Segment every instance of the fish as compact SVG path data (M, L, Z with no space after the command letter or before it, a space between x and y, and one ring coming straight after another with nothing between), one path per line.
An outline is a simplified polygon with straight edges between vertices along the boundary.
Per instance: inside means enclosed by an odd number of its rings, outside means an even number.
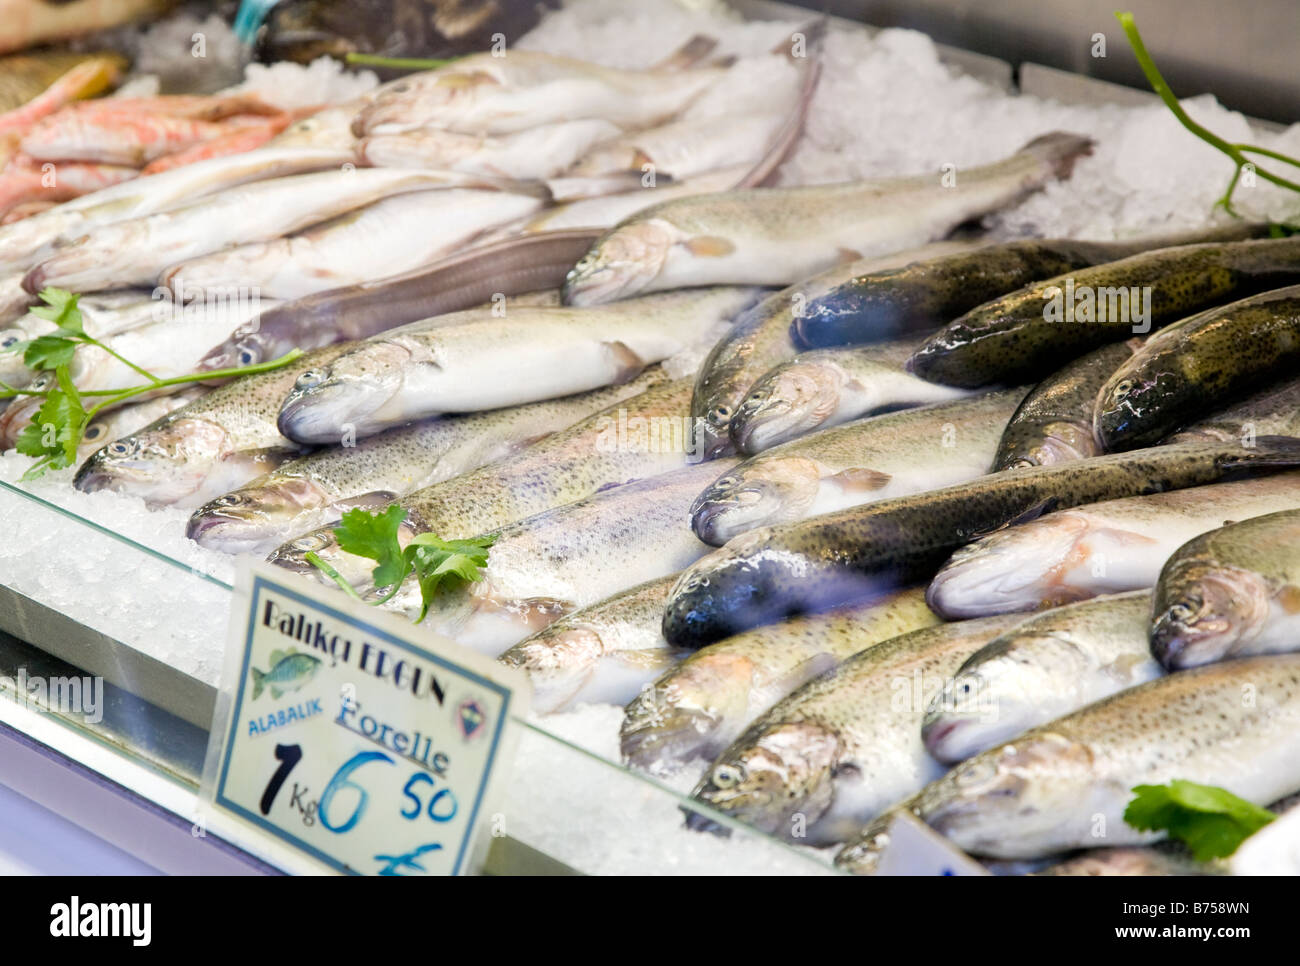
M281 400L300 373L314 365L324 364L345 350L347 344L316 350L280 368L235 379L126 437L105 445L80 465L73 483L82 492L108 491L138 497L155 506L196 507L249 481L303 451L277 432L274 418Z
M609 231L579 260L565 282L564 295L567 304L592 305L647 292L693 285L726 284L790 285L846 261L891 253L940 239L962 223L1010 205L1057 178L1068 178L1077 159L1091 151L1092 141L1081 136L1057 132L1037 138L1005 161L968 170L955 186L944 188L936 176L922 175L827 185L743 190L670 201L635 215Z
M1105 344L1141 335L1202 310L1300 280L1300 237L1186 245L1154 250L1040 281L981 305L952 321L918 348L907 365L915 374L938 383L969 388L994 383L1034 380L1068 361Z
M870 603L820 615L802 617L739 634L693 652L675 667L666 670L627 704L620 732L621 755L627 764L655 775L670 776L697 762L711 762L738 737L749 723L758 719L777 702L855 654L889 639L940 623L924 602L922 589L911 588ZM660 622L667 595L658 608ZM663 640L659 625L655 633Z
M1235 441L1242 445L1252 445L1255 438L1260 435L1300 436L1300 379L1291 379L1266 388L1239 402L1186 427L1168 438L1166 442L1214 441L1223 442Z
M752 386L730 422L730 434L738 451L751 456L819 429L836 427L874 412L959 400L971 395L972 391L942 386L919 379L901 368L916 340L902 340L871 345L805 351L772 369Z
M373 169L341 169L266 180L223 190L218 196L147 216L92 227L28 271L23 284L31 292L51 285L83 292L133 285L150 285L169 267L230 245L274 239L388 197L433 188L466 186L468 178L454 173Z
M37 304L38 300L24 289L21 284L21 274L12 274L0 279L0 325L8 325L26 315L29 307Z
M696 462L686 445L687 433L682 425L689 386L686 380L664 380L661 373L642 378L643 392L620 398L608 406L510 457L411 492L398 502L408 512L400 533L406 539L420 533L433 533L444 539L462 539L497 530L512 523L635 480L657 476ZM370 569L342 551L332 533L327 529L306 536L318 556L346 576L365 579Z
M1143 341L1137 337L1103 346L1075 360L1041 382L1025 398L1006 427L994 461L997 470L1030 466L1045 466L1098 455L1105 451L1093 434L1093 416L1097 394L1107 379L1141 347Z
M313 656L289 649L284 651L275 650L269 655L270 669L264 672L255 667L250 668L253 686L252 700L256 700L265 690L269 690L273 699L278 699L284 694L297 691L309 682L320 669L323 661Z
M173 394L146 399L103 411L84 427L81 441L78 446L77 457L79 463L83 462L107 443L130 435L170 413L200 398L211 390L203 386L194 386Z
M1271 477L1127 497L1060 510L1010 528L985 535L956 551L935 575L928 590L930 605L950 620L1056 606L1097 596L1154 587L1165 560L1184 542L1227 523L1285 509L1300 508L1300 474L1285 472Z
M207 95L159 95L144 97L128 97L114 96L93 100L81 101L71 105L69 113L83 116L105 116L118 117L150 115L209 122L217 122L241 115L268 117L278 116L285 112L255 94L245 93L228 93Z
M787 524L832 512L974 479L988 472L1003 426L1026 392L1020 388L862 419L843 426L819 431L757 454L714 482L692 505L692 525L702 541L718 547L739 535L758 528Z
M519 225L518 232L530 235L577 229L595 229L588 233L586 243L568 262L555 285L561 285L573 265L605 231L634 214L669 200L735 188L750 171L749 165L734 165L681 181L656 179L654 186L641 185L627 191L625 182L619 182L620 191L572 200L546 209Z
M1262 438L1253 450L1229 444L1182 444L1101 456L1056 466L1009 470L918 494L879 501L783 525L757 529L741 535L687 569L674 590L665 614L664 637L677 646L700 646L729 635L800 613L820 612L909 583L929 579L952 552L982 534L1059 509L1102 500L1200 485L1240 475L1295 467L1300 448L1294 439Z
M929 757L921 741L919 723L930 693L976 649L1023 618L1005 616L924 628L863 648L833 669L802 686L758 718L716 758L691 794L694 799L769 834L800 844L822 847L850 840L878 813L942 775L945 768ZM713 831L714 821L697 812L687 816L688 827Z
M1164 838L1164 831L1138 831L1122 820L1136 786L1182 780L1218 786L1261 807L1300 789L1300 655L1276 655L1231 661L1164 676L1126 690L970 758L901 805L962 850L975 855L1009 859L1041 858L1079 848L1147 845ZM885 846L880 823L871 824L835 857L838 868L863 873L873 871ZM1255 700L1241 699L1247 688Z
M619 486L579 502L559 507L498 530L481 580L439 596L422 626L494 657L558 619L637 585L678 572L706 549L685 524L685 508L714 468L696 465L667 474ZM412 617L418 609L418 593L410 580L386 607Z
M971 654L942 686L933 699L922 721L921 736L929 753L940 763L954 764L1122 690L1160 677L1165 671L1151 655L1148 640L1152 592L1141 590L1069 604L1028 618Z
M503 664L527 673L531 687L531 709L539 715L567 711L582 703L625 704L655 677L686 657L691 652L670 647L661 637L662 608L676 573L635 586L564 617L505 651L498 659Z
M17 206L39 201L64 202L137 177L139 173L135 168L118 165L80 162L62 162L56 166L51 164L42 165L21 156L8 164L0 174L0 212L12 212Z
M453 170L480 175L524 180L554 178L565 172L595 144L620 134L620 129L609 121L598 118L559 121L505 135L469 134L446 130L425 128L404 133L366 137L357 144L358 158L362 163L377 166Z
M1182 843L1158 843L1153 846L1137 846L1091 849L1062 860L1030 874L1037 876L1203 876L1227 874L1227 870L1221 861L1197 862ZM1174 844L1178 848L1167 848Z
M186 535L203 546L220 551L266 553L296 536L328 526L352 506L379 507L435 484L502 460L608 406L666 381L666 375L656 365L631 382L558 399L478 413L434 418L381 433L350 445L328 447L290 461L197 509L188 522Z
M811 349L870 343L928 330L948 323L980 305L1040 280L1157 248L1208 241L1232 241L1267 236L1268 225L1237 222L1186 233L1107 242L1093 242L1064 239L1027 239L982 246L976 249L918 259L899 267L861 273L808 303L791 325L795 343Z
M235 331L225 343L212 349L199 365L201 370L222 369L276 358L293 348L318 348L340 341L360 341L405 324L478 307L492 299L511 312L513 296L557 287L577 251L585 248L593 234L590 229L550 233L473 246L467 251L445 257L429 267L403 275L337 288L292 300L262 313L254 322Z
M112 83L95 90L95 77L121 75L129 65L125 57L113 51L74 52L63 50L45 50L38 53L9 55L0 58L0 111L10 127L23 127L31 121L20 112L35 101L35 113L53 112L78 96L91 96L109 87ZM84 74L76 71L83 64L93 65ZM94 65L103 65L97 71Z
M239 286L255 289L263 296L279 299L298 298L326 290L416 270L459 248L487 229L522 217L543 207L540 197L501 191L451 188L405 194L377 201L291 236L229 248L181 263L163 272L158 283L180 292Z
M358 137L398 133L425 128L494 135L510 134L558 121L597 118L608 120L624 129L645 128L675 116L728 72L728 66L704 66L678 70L633 70L614 68L516 47L503 57L487 52L464 56L441 68L402 77L381 87L353 119L352 132Z
M69 370L72 383L82 392L117 390L140 386L144 380L139 369L162 381L192 374L206 347L226 337L236 327L260 311L261 300L236 296L178 305L150 299L150 304L123 309L114 315L125 316L130 327L107 338L103 346L82 345L76 348ZM8 407L0 416L0 445L12 446L41 406L41 397L33 397ZM161 387L149 394L165 394L175 387ZM53 385L54 372L47 373Z
M412 323L374 337L328 366L303 375L283 404L279 424L284 435L303 443L334 441L351 426L359 437L435 413L476 411L557 397L627 380L648 366L684 350L757 299L753 288L724 287L666 294L595 309L559 307L518 308L501 317L457 325L448 315Z
M293 118L289 113L281 113L239 127L182 150L174 151L153 160L141 169L140 174L146 176L161 173L182 166L227 155L242 153L263 147L273 138L284 130Z
M1287 509L1234 522L1195 537L1177 549L1165 562L1155 587L1150 625L1150 652L1170 671L1241 656L1290 652L1300 649L1297 614L1300 609L1300 509Z
M191 203L197 199L253 181L283 177L342 165L352 161L352 151L298 148L276 149L269 148L208 160L149 177L130 180L81 197L17 223L0 227L0 272L27 270L53 250L53 246L63 233L73 236L93 227L141 217Z
M151 114L124 110L119 111L77 111L61 112L38 123L21 138L20 147L26 155L40 161L79 161L141 167L161 157L262 122L240 117L219 121L197 120L163 114Z
M1157 333L1102 385L1096 397L1093 430L1100 443L1112 452L1155 443L1179 428L1281 378L1293 376L1300 349L1300 284L1260 294L1185 319Z
M92 97L116 85L121 78L124 62L118 55L94 55L71 66L46 88L21 105L6 109L0 104L0 133L24 132L34 124L80 98Z
M867 259L835 267L767 297L741 316L715 345L700 367L691 411L703 440L703 451L708 458L736 451L730 434L731 422L749 391L768 372L781 363L793 358L798 351L790 336L791 321L807 303L855 273L905 264L924 253L965 250L978 242L939 242L921 249L913 249L880 258Z

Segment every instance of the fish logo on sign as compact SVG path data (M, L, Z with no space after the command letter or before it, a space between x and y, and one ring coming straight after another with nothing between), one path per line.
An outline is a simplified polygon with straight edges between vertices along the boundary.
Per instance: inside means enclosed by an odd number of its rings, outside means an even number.
M468 741L481 732L487 720L487 716L477 701L471 698L461 702L456 709L456 722L464 740Z

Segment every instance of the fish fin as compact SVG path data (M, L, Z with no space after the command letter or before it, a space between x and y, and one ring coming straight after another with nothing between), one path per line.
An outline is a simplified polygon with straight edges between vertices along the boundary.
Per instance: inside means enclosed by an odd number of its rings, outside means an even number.
M1066 179L1070 177L1075 163L1082 157L1092 154L1095 143L1091 138L1067 132L1055 131L1033 139L1022 147L1019 151L1034 155L1050 166L1054 175L1059 179Z
M839 484L842 489L852 491L873 491L881 489L888 485L892 478L890 474L864 467L852 467L835 473L827 478Z
M252 669L253 688L252 699L255 700L263 693L265 673L255 668Z
M862 256L859 252L849 249L840 246L837 250L837 256L839 261L846 264L860 260Z
M720 257L728 255L735 251L735 245L727 239L717 236L709 236L705 235L692 238L683 244L694 255L705 257Z
M269 656L269 664L271 668L273 668L288 655L285 651L277 649L271 652Z
M270 690L272 698L278 700L285 692L275 685L271 685Z
M651 69L658 71L677 71L690 67L707 57L717 46L718 42L716 38L703 34L695 34L665 58L654 65Z
M343 510L355 508L365 508L370 509L382 507L398 499L398 495L392 491L384 490L376 490L360 494L337 501L330 505L331 509Z
M618 385L624 384L639 375L646 368L646 362L624 343L620 341L614 341L604 343L619 366L619 370L615 377L613 384Z
M1050 496L1028 507L1016 516L1002 524L985 530L975 531L968 535L971 541L1032 521L1052 511L1057 505L1059 501L1057 497Z
M1287 584L1280 589L1275 596L1279 604L1287 614L1293 614L1300 613L1300 588L1292 584Z
M1256 437L1254 447L1248 449L1243 447L1240 453L1227 454L1219 459L1220 466L1225 470L1248 469L1254 466L1274 466L1283 467L1300 465L1300 437L1279 435L1264 435Z
M655 167L655 163L651 157L640 148L635 148L633 155L632 168L638 172L644 170L645 166Z
M806 683L824 674L838 666L840 662L833 654L822 652L811 657L800 663L780 677L778 690L782 693L791 693L801 687Z

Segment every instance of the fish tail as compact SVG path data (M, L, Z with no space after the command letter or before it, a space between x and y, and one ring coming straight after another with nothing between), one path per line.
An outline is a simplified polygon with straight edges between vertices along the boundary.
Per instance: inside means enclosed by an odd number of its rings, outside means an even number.
M1075 163L1081 158L1092 153L1095 143L1091 138L1067 132L1056 131L1037 137L1026 144L1020 151L1034 155L1050 166L1055 176L1060 179L1066 179L1071 176Z
M1227 454L1221 458L1221 464L1224 469L1276 468L1281 469L1300 466L1300 437L1277 435L1256 436L1254 447L1242 447L1241 451Z
M260 696L264 688L265 673L255 668L252 669L253 685L253 690L252 699L255 700Z

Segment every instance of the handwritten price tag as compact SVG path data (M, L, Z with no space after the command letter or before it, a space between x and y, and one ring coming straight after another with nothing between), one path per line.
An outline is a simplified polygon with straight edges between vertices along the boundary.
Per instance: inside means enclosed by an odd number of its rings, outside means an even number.
M485 814L492 779L506 753L509 716L527 690L510 670L395 617L271 567L243 566L237 582L221 706L209 748L209 795L216 805L340 871L354 874L438 875L464 872L475 834Z

